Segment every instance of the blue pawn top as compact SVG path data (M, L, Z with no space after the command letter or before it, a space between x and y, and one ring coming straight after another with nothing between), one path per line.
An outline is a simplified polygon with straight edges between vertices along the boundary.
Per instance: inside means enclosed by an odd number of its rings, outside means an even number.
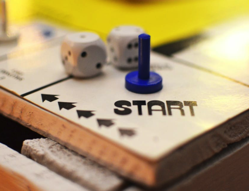
M145 94L154 93L160 91L162 88L162 77L158 74L155 72L150 71L150 35L146 34L141 34L138 36L139 40L138 60L139 62L138 67L138 71L134 71L127 74L125 78L125 87L130 91L136 93Z

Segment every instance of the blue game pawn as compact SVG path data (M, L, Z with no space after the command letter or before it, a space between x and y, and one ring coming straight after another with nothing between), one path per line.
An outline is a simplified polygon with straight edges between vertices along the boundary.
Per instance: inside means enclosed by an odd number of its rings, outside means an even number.
M162 77L158 74L154 72L150 71L150 35L146 34L141 34L137 37L139 38L139 53L138 57L139 61L138 71L134 71L127 74L125 78L125 87L130 91L136 93L145 94L154 93L160 91L162 88Z

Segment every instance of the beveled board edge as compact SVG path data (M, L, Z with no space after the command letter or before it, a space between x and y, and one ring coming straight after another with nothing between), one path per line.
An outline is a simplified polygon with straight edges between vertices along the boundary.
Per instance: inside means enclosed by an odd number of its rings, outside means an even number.
M84 128L65 119L47 111L3 89L0 89L0 113L14 120L36 132L44 136L56 141L70 149L75 151L80 154L87 156L93 160L111 169L128 178L150 186L155 185L156 183L155 176L156 163L144 159L115 144Z
M225 148L229 144L239 141L248 136L249 132L249 128L245 125L249 123L249 112L248 110L237 116L212 129L208 132L196 138L175 150L160 160L158 161L150 161L120 146L115 144L108 140L88 130L83 127L43 109L3 89L0 89L0 113L39 133L44 136L56 141L70 149L88 157L97 162L111 169L127 178L148 186L158 186L171 181L177 178L190 170L195 166L208 159Z
M240 114L228 120L207 132L197 137L191 141L175 150L167 157L159 162L156 172L156 179L159 183L168 182L178 178L186 173L190 171L196 166L209 159L215 155L220 152L231 144L242 140L249 136L249 109Z

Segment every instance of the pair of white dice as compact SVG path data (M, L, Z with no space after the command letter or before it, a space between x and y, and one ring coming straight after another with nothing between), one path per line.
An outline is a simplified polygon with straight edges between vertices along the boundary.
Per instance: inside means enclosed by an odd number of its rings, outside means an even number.
M103 67L107 61L107 53L110 61L114 66L121 68L135 68L138 64L138 35L144 32L142 28L134 26L121 26L113 29L108 36L107 41L107 47L97 34L89 32L85 32L70 34L65 37L62 43L61 48L61 59L67 73L75 77L82 78L86 78L95 76L101 73Z

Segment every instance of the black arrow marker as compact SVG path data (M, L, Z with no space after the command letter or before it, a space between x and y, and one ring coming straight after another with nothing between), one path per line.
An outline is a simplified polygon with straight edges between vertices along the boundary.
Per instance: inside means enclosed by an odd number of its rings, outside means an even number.
M100 128L102 125L106 127L109 127L115 124L113 123L112 119L97 119L97 121Z
M91 113L95 111L85 110L77 110L78 117L81 118L81 117L90 118L90 117L95 115L96 114Z
M136 133L134 129L130 129L121 128L117 129L119 130L121 136L127 136L131 137L135 135L136 135Z
M60 95L43 94L41 94L42 100L43 102L46 101L52 102L58 99L60 98L55 97Z
M77 106L74 105L72 105L77 103L73 102L58 102L59 108L60 110L64 108L65 109L69 110Z

